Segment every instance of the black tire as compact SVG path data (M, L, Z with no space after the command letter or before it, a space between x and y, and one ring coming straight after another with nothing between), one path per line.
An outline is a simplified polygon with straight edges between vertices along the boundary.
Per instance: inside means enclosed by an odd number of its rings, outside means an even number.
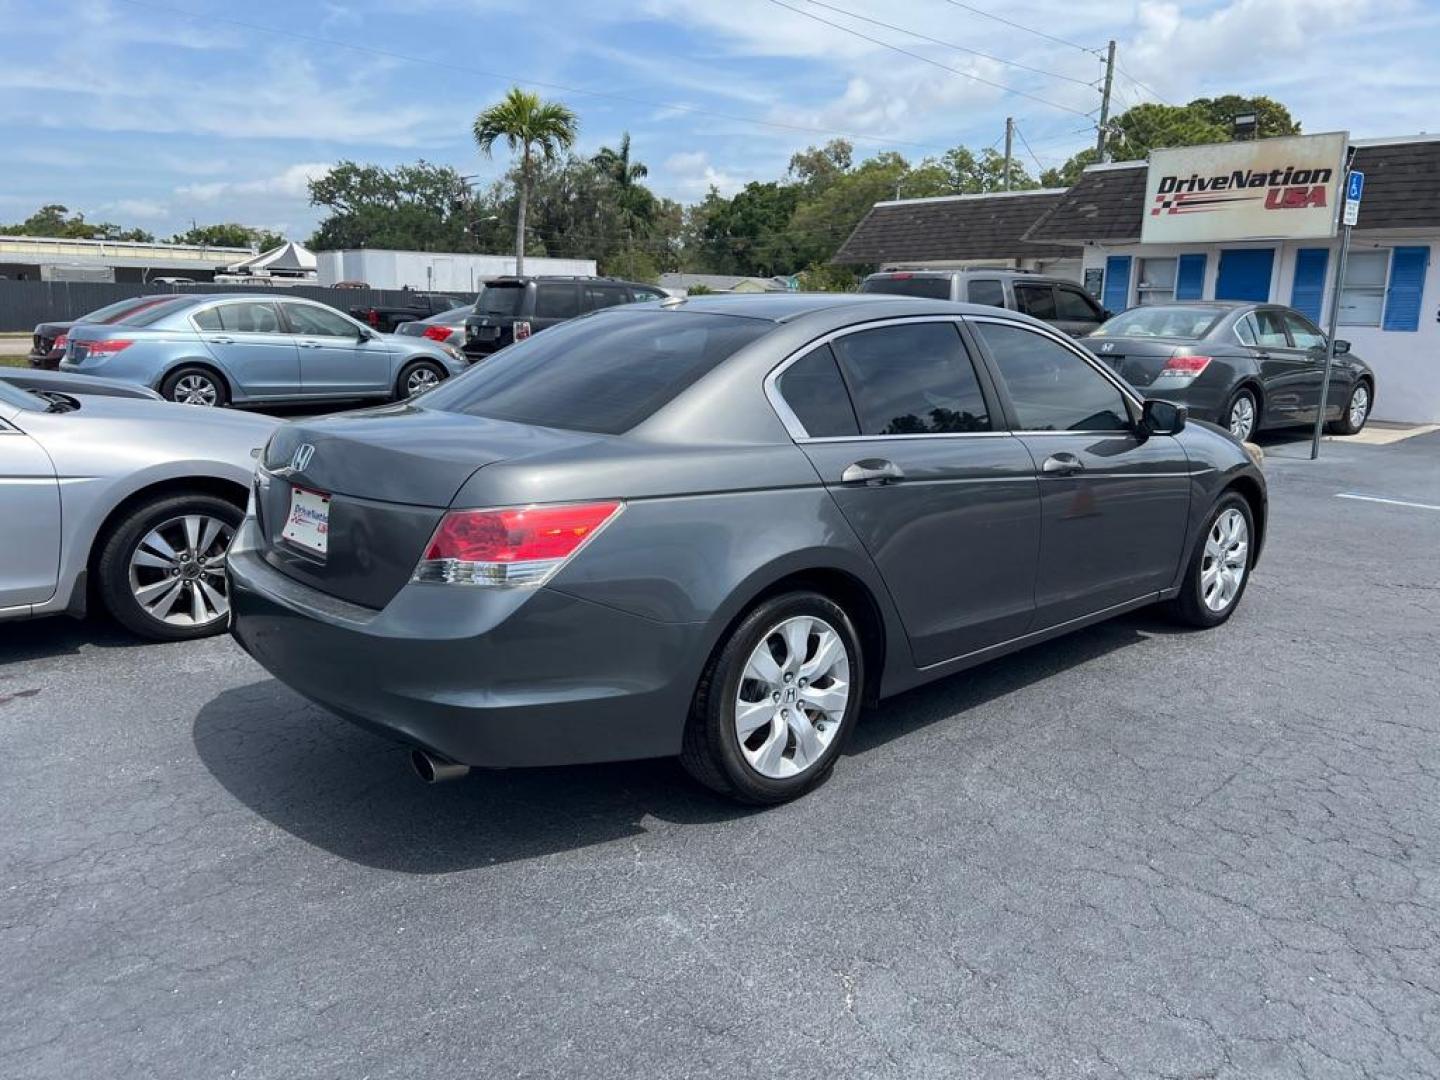
M1210 513L1199 536L1179 594L1171 603L1170 610L1180 622L1199 628L1212 628L1226 622L1238 606L1248 585L1253 565L1256 539L1253 513L1247 500L1237 492L1231 491L1223 494ZM1238 510L1244 522L1246 542L1243 573L1238 589L1221 610L1216 610L1206 603L1204 576L1211 558L1207 553L1207 542L1220 519L1231 510Z
M1249 432L1236 436L1243 441L1251 440L1259 428L1261 414L1261 405L1254 391L1247 387L1239 387L1226 404L1220 418L1220 424L1234 434L1234 414L1243 401L1248 401L1251 419Z
M858 717L864 692L864 658L854 626L846 611L824 595L799 590L762 601L744 617L718 646L699 682L685 731L680 763L701 784L738 801L759 805L779 804L801 796L823 781L834 765ZM848 665L848 695L839 724L825 749L795 775L779 778L765 776L747 761L736 729L735 704L750 656L782 622L804 616L822 620L839 635ZM779 726L789 749L798 752L792 733ZM814 648L818 638L810 640L806 648ZM812 721L818 731L824 731L822 724Z
M395 398L402 401L445 380L448 376L446 369L437 361L420 359L409 362L401 371L396 383ZM417 389L411 388L417 375L425 372L434 376L434 383Z
M160 393L168 401L201 406L222 407L229 403L229 389L225 379L213 369L199 364L188 364L180 366L166 376L161 385ZM203 386L208 386L213 394L204 392Z
M1373 403L1373 391L1368 381L1361 379L1352 389L1339 417L1335 420L1327 423L1326 430L1332 434L1347 436L1357 434L1364 428L1368 420ZM1356 400L1363 393L1363 403ZM1356 421L1357 405L1359 407L1358 423Z
M177 518L196 515L221 521L233 533L243 518L243 508L220 497L198 493L160 495L133 508L115 524L103 541L95 565L97 589L104 606L117 621L137 635L161 642L194 639L224 632L228 620L223 613L204 623L167 622L146 610L132 590L131 561L143 539L154 529ZM177 607L192 598L199 585L183 579L178 582ZM229 599L222 575L204 575L205 585ZM166 571L146 569L144 583L164 581ZM213 563L214 553L219 547L219 536L207 549ZM207 598L202 602L207 617L215 610Z

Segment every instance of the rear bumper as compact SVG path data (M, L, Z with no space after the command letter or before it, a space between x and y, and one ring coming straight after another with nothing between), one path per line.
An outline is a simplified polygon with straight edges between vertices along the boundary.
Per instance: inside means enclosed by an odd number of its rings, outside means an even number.
M409 585L379 612L335 600L274 570L255 552L253 519L242 526L229 557L233 636L247 652L282 682L340 716L402 742L415 744L466 765L497 767L570 764L677 755L696 678L702 624L664 624L551 590L497 590L436 585Z
M27 361L31 367L48 370L57 370L64 352L47 351L43 353L32 350L27 356Z

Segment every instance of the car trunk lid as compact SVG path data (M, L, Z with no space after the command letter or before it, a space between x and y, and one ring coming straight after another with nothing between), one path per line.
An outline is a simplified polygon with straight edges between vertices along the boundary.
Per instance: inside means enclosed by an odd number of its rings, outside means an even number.
M383 607L409 579L439 521L463 485L478 470L496 462L554 450L589 440L592 436L404 405L288 424L278 429L266 448L257 497L264 557L273 567L304 584L350 602L377 609ZM293 513L323 515L325 552L321 553L306 544L315 534L291 523Z
M1172 357L1199 352L1199 344L1188 339L1172 338L1111 338L1090 336L1079 340L1103 362L1135 388L1149 387Z

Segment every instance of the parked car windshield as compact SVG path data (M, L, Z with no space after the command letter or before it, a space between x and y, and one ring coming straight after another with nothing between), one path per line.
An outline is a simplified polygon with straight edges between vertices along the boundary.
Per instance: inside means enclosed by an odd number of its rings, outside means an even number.
M474 311L477 315L500 316L519 314L525 293L524 284L514 284L488 284L477 300Z
M860 292L890 294L926 298L949 300L951 293L951 282L949 277L924 277L909 275L888 275L868 278L862 284Z
M632 309L574 320L511 346L460 377L448 380L424 396L425 407L534 425L616 435L640 423L733 353L773 328L771 322L720 315Z
M1226 312L1225 308L1206 306L1176 306L1155 305L1134 308L1111 319L1094 331L1092 337L1156 337L1190 339L1203 339Z

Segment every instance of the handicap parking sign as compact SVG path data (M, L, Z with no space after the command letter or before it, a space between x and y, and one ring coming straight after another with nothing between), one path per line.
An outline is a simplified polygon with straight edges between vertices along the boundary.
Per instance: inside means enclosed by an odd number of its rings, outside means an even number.
M1359 202L1362 198L1365 176L1364 172L1352 171L1348 176L1346 197L1347 201Z

